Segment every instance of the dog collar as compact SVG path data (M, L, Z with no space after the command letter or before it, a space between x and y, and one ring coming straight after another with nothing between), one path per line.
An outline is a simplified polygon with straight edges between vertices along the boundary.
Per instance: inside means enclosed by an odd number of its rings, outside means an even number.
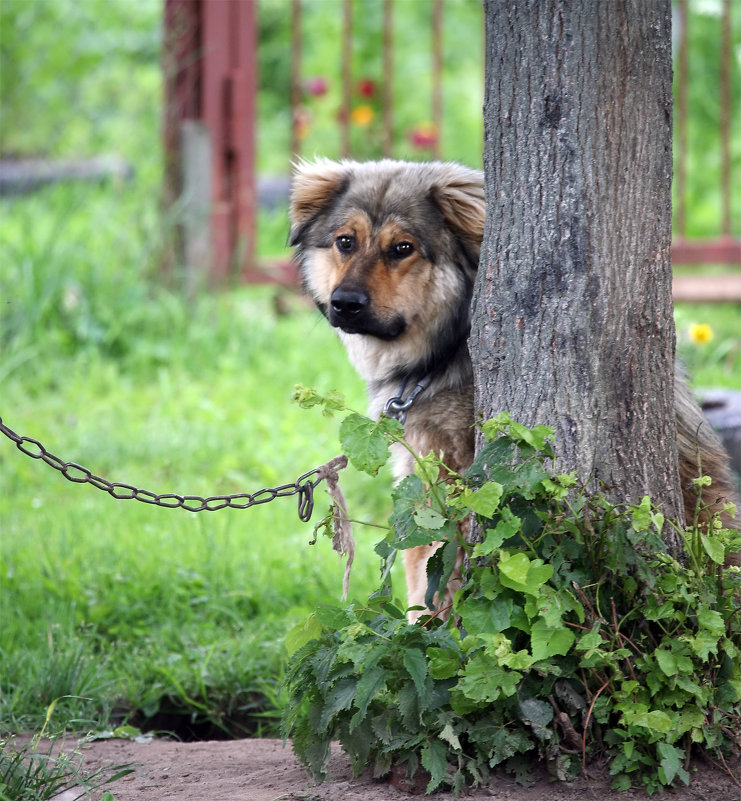
M388 417L397 419L403 426L406 420L407 413L417 398L429 385L432 379L432 374L426 374L416 385L409 394L406 400L404 400L404 394L409 379L405 378L402 382L396 395L390 398L386 403L384 407L384 414Z

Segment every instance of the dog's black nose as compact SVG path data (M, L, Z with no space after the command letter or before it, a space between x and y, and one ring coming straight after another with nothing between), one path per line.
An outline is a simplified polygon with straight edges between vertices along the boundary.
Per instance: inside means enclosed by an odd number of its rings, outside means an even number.
M350 319L357 316L369 305L370 299L368 294L363 290L344 288L340 286L333 291L330 300L332 309L337 316L346 319Z

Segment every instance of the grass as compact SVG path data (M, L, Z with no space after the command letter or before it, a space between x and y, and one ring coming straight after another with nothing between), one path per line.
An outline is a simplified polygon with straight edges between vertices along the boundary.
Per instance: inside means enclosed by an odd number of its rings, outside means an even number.
M363 385L347 365L344 351L318 314L293 295L285 299L278 314L272 289L237 289L187 302L178 293L145 279L158 251L156 230L146 228L147 207L139 187L67 187L52 189L5 206L4 270L0 365L3 421L19 433L41 439L53 453L88 466L97 474L159 492L208 495L250 491L287 482L338 453L337 423L290 404L295 382L327 389L342 387L357 409L365 406ZM128 715L144 726L163 721L177 728L173 714L186 711L189 722L245 730L267 725L250 713L274 707L283 661L282 635L319 603L340 597L343 566L325 539L309 547L313 527L299 522L294 498L250 509L194 514L115 500L91 487L72 485L42 463L24 457L6 440L0 446L0 565L3 617L0 639L0 731L38 729L47 705L59 697L52 723L94 728ZM384 521L389 477L377 485L348 470L342 480L356 518ZM376 531L356 527L359 553L351 590L361 598L372 586L378 559L371 553ZM142 223L137 236L120 218L127 211ZM329 504L323 491L319 491L315 521Z
M114 782L133 771L126 765L117 765L104 772L100 770L90 774L82 768L83 756L79 749L69 747L63 737L54 737L43 742L38 737L26 742L16 742L15 738L0 740L0 801L42 801L57 798L66 791L77 791L79 799ZM103 791L100 801L114 801L114 797L109 791Z

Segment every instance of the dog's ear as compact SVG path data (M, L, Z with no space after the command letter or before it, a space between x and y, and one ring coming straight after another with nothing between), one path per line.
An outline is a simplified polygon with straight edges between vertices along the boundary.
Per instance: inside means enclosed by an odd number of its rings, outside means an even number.
M483 238L485 217L485 203L483 181L483 173L454 164L442 164L440 168L440 174L432 190L432 196L448 222L456 229L480 245Z
M303 161L296 164L292 180L290 213L291 221L290 245L299 244L305 231L318 214L325 210L346 184L346 170L342 164L325 159L322 159L312 163Z

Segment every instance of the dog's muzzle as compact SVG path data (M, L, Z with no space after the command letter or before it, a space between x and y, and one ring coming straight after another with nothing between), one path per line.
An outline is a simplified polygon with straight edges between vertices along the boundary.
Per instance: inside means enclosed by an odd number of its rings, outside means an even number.
M372 308L371 296L363 289L355 287L347 287L340 285L331 293L328 318L331 325L351 334L362 334L372 336L384 340L393 340L402 334L406 328L406 322L401 315L394 315L387 319L381 319L377 317Z
M346 288L339 286L333 292L330 299L330 322L334 325L341 327L345 324L355 325L362 320L370 305L370 298L367 292L361 289Z

